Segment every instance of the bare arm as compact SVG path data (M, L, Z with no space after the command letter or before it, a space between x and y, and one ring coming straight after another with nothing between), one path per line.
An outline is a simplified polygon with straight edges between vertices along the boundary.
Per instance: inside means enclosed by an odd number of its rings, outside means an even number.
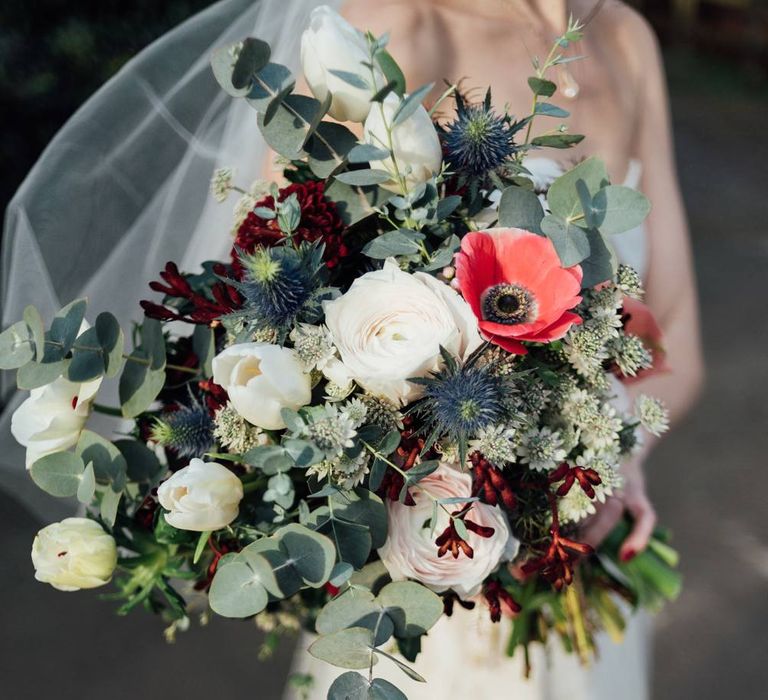
M646 300L662 329L670 372L657 375L629 386L630 398L643 392L662 399L669 408L672 426L684 416L699 392L704 374L699 328L697 298L688 230L677 179L666 88L661 58L655 38L645 22L638 17L632 17L631 33L637 43L635 60L642 69L638 103L639 119L636 152L644 167L643 190L654 206L647 222L649 241L649 263ZM656 522L656 515L646 493L643 463L657 440L648 434L643 450L623 466L625 485L621 496L609 500L588 523L584 530L584 538L593 545L599 544L627 509L635 520L634 528L622 546L621 557L627 560L646 547Z

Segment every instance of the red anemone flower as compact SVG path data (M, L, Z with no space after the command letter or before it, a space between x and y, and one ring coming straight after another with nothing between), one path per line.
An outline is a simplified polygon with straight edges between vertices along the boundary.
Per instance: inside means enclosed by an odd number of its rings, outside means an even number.
M497 228L489 230L468 233L462 240L460 251L456 254L456 277L459 288L478 319L480 330L488 340L514 354L526 354L527 350L521 341L545 343L562 338L573 324L581 323L581 318L571 311L580 301L582 271L579 265L563 269L553 244L548 238L517 228Z

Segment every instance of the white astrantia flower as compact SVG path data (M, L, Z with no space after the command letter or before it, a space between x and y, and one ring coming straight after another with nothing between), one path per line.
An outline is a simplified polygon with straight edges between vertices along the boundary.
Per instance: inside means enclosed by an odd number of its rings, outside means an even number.
M297 436L306 438L325 454L326 459L332 460L340 455L344 449L354 447L353 439L357 434L354 422L349 414L339 409L338 404L326 404L322 406L315 406L307 410L307 421Z
M366 37L326 4L313 9L310 15L310 24L301 36L301 64L307 84L315 97L322 103L330 93L331 101L328 113L334 119L341 121L364 122L372 106L371 98L377 90L383 87L386 81L377 67L372 77L370 69L362 64L371 62ZM338 72L351 74L355 77L351 80L339 76Z
M81 383L72 382L63 377L59 377L51 383L32 390L28 398L24 400L14 412L11 418L11 432L16 440L26 448L26 465L29 470L35 461L47 455L68 450L76 445L90 415L94 398L101 385L101 378L89 382Z
M619 264L616 276L616 286L626 295L632 298L640 300L644 295L644 290L641 277L635 269L625 264Z
M65 591L94 588L107 584L111 578L117 563L117 551L115 539L96 522L87 518L73 517L49 525L40 530L34 540L31 554L37 580L47 583L60 590Z
M588 378L601 371L602 363L607 357L607 352L604 345L605 339L600 329L589 323L573 326L566 335L563 341L563 352L570 365L583 377Z
M515 461L517 456L515 439L517 431L513 427L502 425L495 425L481 429L474 440L469 443L470 452L478 451L492 464L498 467L503 467L506 463Z
M470 530L467 542L473 548L473 557L469 558L463 552L456 558L448 554L439 558L435 539L448 525L448 516L442 508L437 510L437 523L432 524L433 502L426 492L437 498L471 497L472 477L453 463L442 462L437 470L420 480L418 487L411 491L416 505L408 506L397 501L387 501L388 521L388 535L385 544L377 552L393 580L414 579L438 593L451 589L463 598L470 598L479 591L484 580L505 560L514 559L520 543L512 536L506 516L500 508L477 502L472 503L466 517L480 526L494 528L491 537L482 537Z
M401 99L394 93L390 93L383 102L374 106L365 122L363 139L367 143L389 151L390 135L387 130L391 130L391 139L394 162L391 157L378 161L371 161L370 167L375 170L383 170L390 174L391 179L380 184L386 189L404 194L397 175L404 178L407 188L411 190L430 179L440 171L442 162L442 149L436 129L426 109L421 105L405 120L393 126L393 120Z
M368 407L361 399L356 397L347 402L342 408L343 413L351 420L354 427L356 429L360 428L365 421L368 414Z
M608 346L609 356L616 364L624 376L636 376L639 371L650 368L653 362L652 356L639 337L629 334L624 334L610 342Z
M227 198L233 187L233 181L234 171L230 168L219 168L214 171L211 179L210 186L211 193L215 200L220 203L224 202Z
M233 222L231 231L232 235L236 234L239 228L248 215L254 208L257 202L256 198L250 194L243 194L237 201L233 209Z
M592 423L599 418L600 412L600 403L596 396L582 388L575 388L565 396L561 406L561 413L565 418L576 426L582 428Z
M642 394L637 397L635 404L635 412L643 427L653 435L658 436L667 431L669 427L669 419L668 412L661 401L655 398Z
M234 473L224 466L216 462L206 462L200 459L192 459L187 466L175 472L159 486L157 494L159 503L167 512L164 516L168 524L178 529L201 532L218 530L225 527L237 518L240 502L244 494L242 483Z
M299 409L311 402L311 376L304 370L296 352L292 349L261 342L236 344L227 347L213 359L213 381L227 391L232 407L244 418L252 424L267 430L277 430L286 427L280 411L284 408Z
M469 306L456 291L426 273L409 274L401 270L394 259L388 259L381 270L367 273L356 279L348 291L336 299L324 303L326 321L348 377L371 393L402 405L416 399L422 392L422 388L406 380L415 377L423 377L439 369L442 363L441 346L461 361L482 344L477 328L477 321Z
M325 326L318 326L299 322L291 332L289 336L306 372L315 369L322 369L336 356L336 351L331 334Z
M214 419L214 437L220 445L235 454L243 454L254 447L269 444L269 437L259 428L251 424L236 412L232 405L228 404L216 412Z
M618 415L616 409L610 403L603 403L596 419L582 428L581 441L584 445L595 450L606 450L615 449L619 442L619 433L623 426L622 420Z
M517 448L517 453L522 463L527 463L531 469L543 471L554 469L560 465L565 459L567 454L563 447L562 438L559 432L547 426L539 428L534 428L524 433Z

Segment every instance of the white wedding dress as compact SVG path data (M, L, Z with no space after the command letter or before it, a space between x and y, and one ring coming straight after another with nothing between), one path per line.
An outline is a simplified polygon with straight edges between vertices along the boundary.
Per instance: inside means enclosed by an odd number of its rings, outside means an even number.
M374 675L391 681L412 700L471 698L482 700L643 700L649 699L650 661L650 618L643 613L630 616L623 642L617 645L604 633L597 638L598 657L590 666L582 666L575 655L566 653L557 638L546 646L536 645L531 648L532 674L525 679L522 652L511 658L505 654L512 623L507 618L494 625L483 602L479 602L471 612L455 605L452 617L442 617L422 641L422 650L415 663L409 663L428 683L420 683L409 678L390 661L382 657L374 668ZM309 695L298 693L290 687L286 688L284 700L321 700L326 698L328 687L343 670L312 658L306 650L313 640L313 635L302 634L298 644L292 673L312 674L314 681ZM644 277L647 265L647 242L644 226L614 237L614 246L620 260L632 266ZM631 160L625 182L626 186L639 187L641 164ZM553 160L539 158L525 162L532 171L552 171Z

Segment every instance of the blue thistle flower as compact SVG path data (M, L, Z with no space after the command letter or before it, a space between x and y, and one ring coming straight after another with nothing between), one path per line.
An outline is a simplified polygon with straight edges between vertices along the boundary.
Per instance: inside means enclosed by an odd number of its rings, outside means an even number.
M517 129L512 126L507 116L499 116L491 109L489 89L483 104L467 106L462 98L457 95L457 117L447 128L443 141L447 161L456 171L475 176L481 176L497 168L516 152L514 134Z
M322 246L312 245L302 245L298 248L280 246L269 248L257 248L253 254L241 254L240 258L244 268L244 279L236 285L245 299L245 315L257 320L261 325L280 330L284 330L292 326L295 320L310 308L317 305L315 294L320 285L319 274L322 268Z
M444 360L444 368L438 372L433 372L430 378L419 378L409 380L424 386L424 396L417 404L416 413L423 418L430 433L427 443L431 444L442 435L458 445L463 458L469 438L482 429L503 421L506 414L506 405L504 400L505 386L504 378L495 373L490 365L477 365L470 361L461 367L443 347L441 353Z
M156 419L152 429L152 439L161 445L170 448L181 458L188 458L201 457L212 448L214 441L214 422L207 408L194 399L190 405L181 405L177 410L164 413L162 417Z

